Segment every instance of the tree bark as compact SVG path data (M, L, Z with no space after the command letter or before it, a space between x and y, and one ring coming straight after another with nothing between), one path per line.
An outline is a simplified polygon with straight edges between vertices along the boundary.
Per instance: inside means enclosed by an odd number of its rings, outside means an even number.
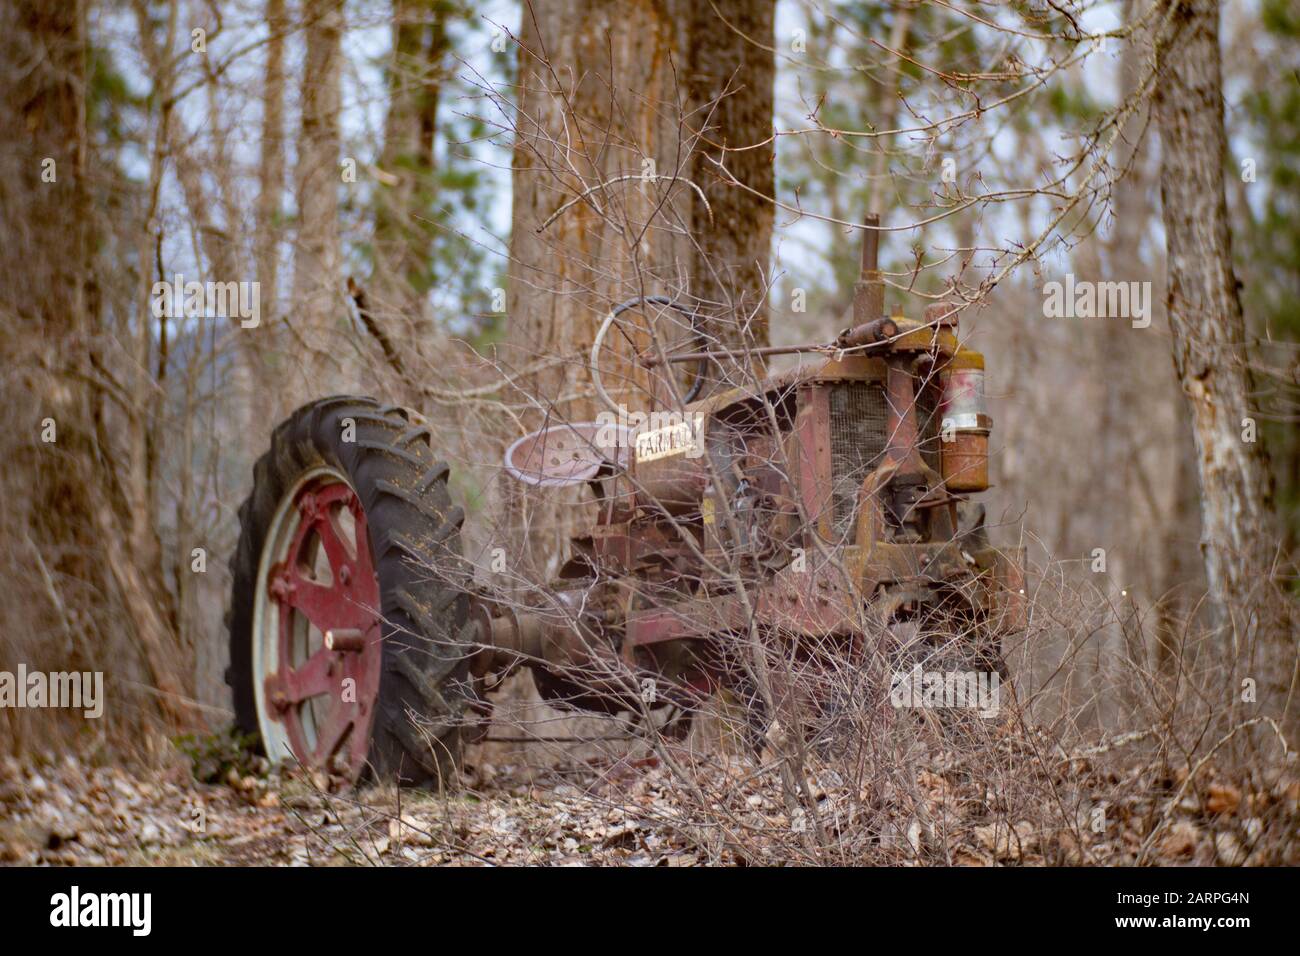
M293 272L291 317L286 319L304 354L299 362L295 398L300 401L328 393L345 374L344 354L339 344L343 304L340 269L341 257L338 218L338 191L342 178L339 119L341 92L341 42L344 12L342 0L304 0L302 7L306 49L301 95L301 123L295 179L298 220Z
M518 94L513 179L513 216L506 304L509 322L507 358L516 368L545 355L563 364L521 382L521 396L538 410L531 422L590 419L603 408L594 402L586 364L597 327L613 305L637 296L663 295L701 312L707 335L726 342L768 343L763 276L768 264L773 216L773 0L720 0L710 3L639 0L528 0L519 33ZM664 407L667 389L627 361L600 369L614 400L636 413ZM569 524L555 516L540 519L546 534L531 533L536 550L553 558ZM662 317L655 328L664 338L674 335ZM696 188L708 197L707 209Z
M1174 366L1191 412L1202 498L1202 547L1211 599L1218 621L1230 629L1235 657L1278 606L1268 581L1278 540L1268 465L1262 442L1242 438L1254 388L1246 351L1244 322L1232 260L1223 174L1226 151L1219 41L1219 5L1213 0L1162 0L1157 14L1165 26L1155 46L1160 74L1152 103L1162 146L1161 193L1167 242L1168 306Z
M369 318L397 348L387 351L398 372L412 387L409 356L425 356L432 343L432 327L423 310L432 261L433 227L430 222L436 191L434 180L434 146L442 79L448 44L446 26L449 6L441 0L394 0L393 50L388 79L389 104L384 127L384 143L378 165L382 175L376 189L373 273L365 296Z
M279 257L279 218L282 206L285 173L284 110L285 71L284 62L285 0L266 0L266 18L271 34L266 47L266 60L262 102L263 110L261 134L258 195L256 210L255 265L262 296L263 317L270 324L274 321L278 301Z
M11 507L3 519L6 542L28 538L50 572L48 587L61 615L71 611L83 627L85 665L123 670L121 630L101 605L121 602L129 632L159 693L159 710L174 728L187 727L192 719L186 674L173 631L162 610L162 587L146 539L154 534L148 498L137 484L126 490L113 479L114 442L127 418L125 444L139 456L140 402L131 386L117 386L120 407L108 411L104 385L109 381L94 255L104 239L95 207L92 144L86 128L88 46L84 4L19 0L0 9L0 221L9 254L0 254L0 312L7 329L0 341L0 366L10 372L2 382L4 405L19 426L22 443L5 453L4 495ZM39 650L65 670L74 647L45 639ZM136 315L137 326L144 325L145 363L135 374L148 374L148 318ZM12 587L21 588L27 569L18 565L5 575ZM56 440L41 440L43 420L52 419ZM28 606L29 626L40 626L39 612Z
M775 63L773 51L775 3L770 0L708 0L688 5L693 11L686 74L690 79L690 108L695 111L687 124L701 134L692 162L692 176L707 196L709 208L697 200L692 204L696 246L690 294L711 314L712 333L727 345L769 344L769 311L766 287L775 205L764 197L775 197L775 176L773 131ZM725 165L727 178L720 174L717 163ZM732 176L748 189L731 185Z
M535 376L524 386L556 415L573 420L589 419L598 409L590 399L582 362L602 316L615 304L636 294L682 295L685 283L675 266L689 255L686 232L691 221L687 187L639 180L648 159L663 176L686 175L687 138L674 124L677 99L670 63L681 58L677 27L662 6L637 0L533 0L524 5L519 48L518 108L513 173L513 214L507 299L511 360L547 355L568 360L558 372ZM645 402L644 394L617 394L631 406ZM646 231L652 215L661 220L661 228ZM586 195L563 212L562 205Z

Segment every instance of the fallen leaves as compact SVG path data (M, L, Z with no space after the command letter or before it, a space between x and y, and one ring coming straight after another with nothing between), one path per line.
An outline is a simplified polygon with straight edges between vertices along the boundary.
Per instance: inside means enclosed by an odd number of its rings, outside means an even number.
M1241 802L1242 795L1240 789L1230 784L1224 783L1216 783L1208 785L1204 808L1209 814L1232 814L1236 812Z
M1162 852L1165 857L1171 860L1177 860L1192 857L1201 838L1200 829L1194 824L1185 820L1174 823L1164 837L1161 843Z
M778 766L727 755L689 764L685 781L652 759L571 768L544 780L526 778L507 765L473 777L478 788L441 796L382 788L340 792L294 775L254 774L229 768L219 783L201 784L180 773L151 777L114 767L87 767L69 759L25 765L0 762L0 862L25 864L518 865L678 866L828 862L906 865L1195 864L1246 865L1295 864L1300 785L1289 771L1240 780L1206 767L1197 780L1134 765L1123 771L1060 766L998 786L966 760L932 751L883 777L862 778L812 757L792 795L782 791Z

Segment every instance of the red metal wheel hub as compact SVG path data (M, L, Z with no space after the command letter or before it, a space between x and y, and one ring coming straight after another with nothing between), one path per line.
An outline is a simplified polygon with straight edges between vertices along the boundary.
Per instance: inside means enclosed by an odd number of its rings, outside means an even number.
M293 499L300 519L284 559L268 574L268 593L279 609L277 671L266 678L264 690L273 713L284 726L294 755L307 767L343 773L356 780L366 761L382 666L382 636L379 583L371 556L364 509L349 484L328 475L303 485Z

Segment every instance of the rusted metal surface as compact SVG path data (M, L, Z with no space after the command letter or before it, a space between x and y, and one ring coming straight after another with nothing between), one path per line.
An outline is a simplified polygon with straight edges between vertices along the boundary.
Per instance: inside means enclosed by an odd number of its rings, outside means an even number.
M805 549L815 545L809 536L813 531L829 542L832 537L832 468L829 427L830 423L829 396L826 389L806 386L799 390L799 411L796 418L795 435L798 458L799 495L811 525L805 536Z
M884 314L870 228L861 277L855 289L855 324L827 346L792 347L824 355L750 388L719 392L684 409L698 421L690 456L673 445L640 460L606 454L539 463L532 473L562 480L600 478L601 516L586 535L576 538L564 587L533 608L508 610L486 601L479 613L482 642L494 661L528 655L545 667L580 668L604 695L628 694L630 676L670 666L681 685L704 682L708 655L681 651L732 634L759 633L848 654L881 637L891 622L928 604L957 600L990 634L1009 634L1026 626L1023 553L969 547L958 532L957 505L966 493L987 488L987 417L982 404L982 357L958 343L957 305L931 304L921 322ZM732 575L720 580L711 568L740 568L741 593ZM519 454L525 464L550 450L527 446ZM720 351L668 357L671 361L736 354ZM939 417L952 427L940 442Z
M898 325L891 319L881 317L842 331L836 339L835 344L839 349L849 349L883 343L898 333Z
M988 434L963 430L953 431L949 440L945 442L942 451L942 475L947 488L956 492L978 492L989 488L988 461Z
M893 358L887 364L886 393L888 405L888 441L886 451L886 463L895 465L895 477L920 475L924 466L919 453L919 440L915 409L914 379L910 368L905 359Z
M708 436L703 433L692 439L692 447L679 453L640 462L634 454L628 469L639 505L648 509L661 509L676 513L697 509L709 477L709 464L704 453L704 444ZM684 422L687 428L693 427L690 422Z
M873 214L867 217L864 225L859 278L856 284L852 306L855 324L861 326L884 315L884 285L878 262L879 234L879 217Z
M943 389L943 428L942 470L946 485L951 491L973 493L986 490L989 486L988 467L988 444L992 421L986 410L984 395L984 363L982 355L962 349L942 367L939 374Z

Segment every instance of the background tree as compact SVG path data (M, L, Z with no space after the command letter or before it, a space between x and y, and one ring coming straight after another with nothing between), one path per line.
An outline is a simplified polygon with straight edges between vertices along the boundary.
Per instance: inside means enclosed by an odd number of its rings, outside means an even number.
M4 399L13 423L4 488L14 506L6 515L5 558L16 593L29 595L21 605L6 602L7 662L15 659L61 671L73 660L90 669L103 669L116 660L125 678L136 660L157 697L143 709L160 711L173 728L189 725L189 679L166 609L169 603L158 575L155 528L148 474L133 475L121 467L131 449L142 449L150 401L141 368L128 369L118 378L123 358L105 320L114 320L132 346L143 339L148 355L149 327L137 289L105 282L96 259L104 255L133 260L135 234L116 230L105 215L127 190L121 179L93 175L104 152L89 123L112 121L115 77L105 73L86 33L87 11L83 3L8 3L0 14L0 124L4 124L0 179L0 221L10 241L0 259L0 318L4 323Z
M388 179L376 189L373 238L373 269L367 308L396 318L396 339L415 357L421 354L422 344L431 344L431 331L423 301L431 282L434 223L427 217L434 190L434 135L437 123L441 87L449 46L447 24L450 4L400 1L394 4L392 56L388 71L388 104L379 167Z
M1161 194L1168 252L1168 304L1175 369L1191 412L1202 498L1203 548L1210 593L1220 620L1229 627L1235 653L1244 647L1261 623L1274 625L1269 582L1279 553L1269 468L1263 445L1251 431L1254 381L1246 348L1245 326L1234 267L1222 168L1228 155L1224 129L1219 37L1219 4L1203 0L1178 0L1158 5L1166 23L1155 47L1159 71L1153 104L1162 144Z
M1300 537L1300 378L1300 245L1300 83L1288 81L1300 67L1300 13L1287 0L1266 0L1260 6L1260 23L1248 24L1238 21L1225 23L1224 58L1235 87L1243 91L1240 108L1229 102L1228 115L1236 120L1232 138L1232 161L1227 173L1228 199L1233 216L1235 267L1241 282L1250 340L1258 351L1254 364L1261 424L1273 466L1277 507L1283 526L1287 553L1295 553Z
M531 421L589 419L597 412L588 383L587 354L600 321L614 305L637 296L667 296L700 313L711 341L767 344L765 277L772 229L773 1L767 0L697 4L536 0L525 4L519 40L518 95L514 109L513 214L507 306L511 352L522 366L524 357L555 357L558 368L527 378L526 393L539 402ZM645 375L613 354L604 372L613 396L633 411L648 412L653 401ZM665 346L675 339L669 324L683 321L672 313L648 309L649 322L659 324ZM540 533L532 522L534 542L560 537L563 525Z
M341 346L340 333L343 321L342 266L338 219L339 189L345 172L340 147L340 109L344 4L339 0L303 0L302 23L306 49L300 96L301 128L298 140L295 185L298 214L293 263L292 310L286 318L296 345L303 352L295 378L295 393L304 399L337 389L331 382L341 382L350 377L343 364L347 351ZM356 167L355 157L346 157Z

